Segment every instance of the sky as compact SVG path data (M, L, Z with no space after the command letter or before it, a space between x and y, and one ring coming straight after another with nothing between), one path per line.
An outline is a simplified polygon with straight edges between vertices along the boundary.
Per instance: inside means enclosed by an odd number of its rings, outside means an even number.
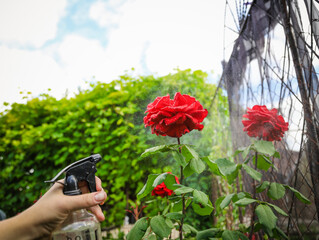
M37 97L40 93L48 93L58 98L64 97L67 92L70 96L80 88L84 89L88 87L88 83L93 81L110 82L127 72L133 75L145 75L152 74L159 76L174 72L176 68L183 69L202 70L208 73L211 80L217 82L222 71L221 62L225 56L225 52L231 52L234 32L229 28L224 28L225 20L225 1L197 0L65 0L0 0L0 111L4 108L3 103L24 102L23 96ZM233 21L230 16L226 17L227 21Z

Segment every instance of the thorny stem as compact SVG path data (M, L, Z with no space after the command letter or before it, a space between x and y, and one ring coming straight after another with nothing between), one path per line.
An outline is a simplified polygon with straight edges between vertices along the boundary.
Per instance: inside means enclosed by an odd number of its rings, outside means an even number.
M179 231L180 240L184 239L183 238L183 230L182 232L183 227L185 212L185 197L183 193L182 198L182 215ZM180 184L183 184L183 178L184 180L183 172L183 168L184 167L180 166ZM178 144L179 145L181 145L180 140L180 138L177 138ZM181 148L179 148L179 152L181 153Z

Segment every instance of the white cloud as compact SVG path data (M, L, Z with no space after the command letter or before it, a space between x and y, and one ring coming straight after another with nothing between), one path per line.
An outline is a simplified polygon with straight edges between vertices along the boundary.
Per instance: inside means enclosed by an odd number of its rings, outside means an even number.
M66 0L27 0L29 1L21 0L11 0L9 1L0 1L0 41L12 44L18 44L23 46L40 47L47 41L54 38L56 34L58 21L63 16L66 5Z
M207 71L213 70L221 74L221 62L223 51L223 14L224 2L206 0L200 1L189 0L159 1L139 0L99 2L93 4L89 11L90 17L106 28L105 33L108 37L107 47L101 45L99 39L93 40L74 34L66 35L61 41L34 51L13 49L0 44L0 65L4 69L0 71L0 82L1 86L0 95L0 101L15 102L22 97L17 93L21 90L31 91L35 96L46 91L47 87L52 89L52 95L59 98L64 94L67 88L72 94L79 86L85 87L85 80L91 80L93 76L100 81L110 82L126 71L135 68L135 74L144 74L148 73L162 75L170 73L177 67L182 69L189 68ZM46 1L42 3L28 2L28 6L18 5L22 8L16 9L17 0L8 3L0 3L0 41L17 42L21 44L39 47L55 35L57 23L62 14L65 7L65 0ZM4 34L11 29L16 29L9 34ZM21 15L25 22L17 17ZM3 22L10 22L7 27ZM4 17L1 13L8 12ZM34 10L31 6L37 6Z
M22 102L22 96L18 94L21 91L30 91L34 96L46 92L48 88L51 88L53 94L65 92L64 85L66 79L64 70L49 56L40 51L31 51L12 49L2 46L0 48L0 56L6 56L0 58L0 67L1 65L0 78L1 87L0 90L0 102Z
M115 27L118 23L120 19L120 13L122 2L122 1L117 0L103 1L99 0L93 4L92 5L89 11L89 16L99 24L100 26L105 27Z
M31 91L33 96L37 96L42 93L46 92L49 87L51 90L50 94L58 98L62 97L67 89L71 95L77 91L78 87L86 87L86 81L90 81L94 75L100 81L111 81L117 76L112 69L107 69L106 65L109 61L106 56L104 48L95 40L91 40L75 35L68 35L62 42L42 50L26 50L12 49L4 46L0 46L0 56L5 56L0 58L0 64L1 68L0 75L0 82L2 87L0 89L0 102L23 102L22 97L19 93L21 91ZM112 64L107 65L112 66Z
M68 35L58 47L57 51L61 64L67 73L75 79L82 80L90 80L94 76L100 76L105 70L105 64L106 58L105 51L97 40L90 40L80 36L74 35Z
M170 0L157 1L141 0L134 0L122 5L118 11L117 20L118 28L111 32L107 49L108 57L114 59L117 69L130 68L128 67L142 68L141 61L143 50L145 55L144 63L150 72L162 75L171 72L175 67L183 68L201 69L207 71L214 70L221 71L221 62L223 51L223 25L221 24L223 20L223 10L224 2L181 0L170 1ZM98 12L96 17L91 10L91 17L104 27L107 23L107 16L110 12L106 4L99 3L99 6L95 6ZM97 16L105 16L104 20Z

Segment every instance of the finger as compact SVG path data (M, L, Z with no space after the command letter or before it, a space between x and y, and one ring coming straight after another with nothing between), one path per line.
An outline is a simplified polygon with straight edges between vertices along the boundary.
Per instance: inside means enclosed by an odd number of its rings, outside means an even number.
M102 182L100 178L96 176L95 175L96 187L97 191L101 191L102 189Z
M88 209L96 216L96 217L99 221L103 221L105 218L105 217L101 209L97 204L96 206L94 206Z
M90 193L74 196L65 196L67 201L65 201L65 205L68 210L72 211L80 209L89 208L99 204L105 201L106 199L106 194L104 191L100 191L98 192Z
M43 196L49 194L53 192L61 192L62 194L62 190L64 186L64 180L60 180L51 185L49 189Z
M78 184L80 188L82 193L87 193L89 192L87 182L85 181L80 181ZM97 191L101 191L102 189L102 184L101 179L96 176L95 175L96 189Z

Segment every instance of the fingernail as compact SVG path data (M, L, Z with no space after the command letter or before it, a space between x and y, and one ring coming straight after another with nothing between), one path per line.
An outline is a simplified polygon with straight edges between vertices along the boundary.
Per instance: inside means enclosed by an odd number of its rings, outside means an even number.
M94 197L97 202L103 201L105 197L105 195L103 191L102 191L98 193L94 196Z

